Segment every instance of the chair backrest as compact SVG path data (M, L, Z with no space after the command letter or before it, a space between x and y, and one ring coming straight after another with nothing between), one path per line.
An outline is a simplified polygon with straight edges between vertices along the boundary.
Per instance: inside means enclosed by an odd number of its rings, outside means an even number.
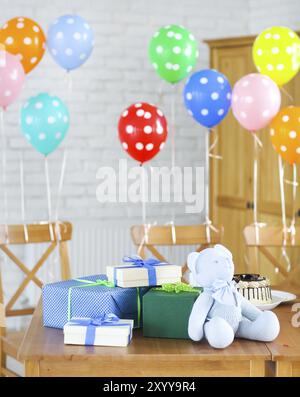
M10 317L33 314L34 309L33 307L18 309L14 309L14 305L23 293L27 286L31 281L41 289L44 283L37 277L37 273L48 258L58 245L59 247L61 271L61 278L66 279L70 278L70 269L67 242L72 239L72 225L68 222L59 222L57 223L31 224L27 225L0 225L0 248L13 263L23 272L25 277L17 288L15 292L5 305L5 316ZM39 244L42 243L49 243L45 251L35 265L30 269L10 250L9 245L32 244ZM4 301L4 285L0 274L0 303Z
M135 225L131 227L131 234L133 242L137 247L137 252L143 259L146 256L145 249L147 249L158 259L165 262L168 262L166 258L159 252L155 246L166 246L189 245L195 245L196 249L195 250L199 252L211 245L220 243L223 235L223 226L215 226L211 227L201 224L199 225L177 226L168 225L160 226L152 226L148 228L144 225ZM183 275L187 268L187 264L184 262L183 269Z
M294 284L299 280L299 286L300 284L300 277L295 277L296 273L298 273L300 269L300 258L298 264L296 264L295 268L289 271L280 263L280 258L270 252L270 248L278 247L279 248L295 248L300 247L300 226L295 227L295 234L287 233L286 240L283 232L283 228L279 226L265 226L257 228L253 225L245 227L243 232L246 246L248 253L248 260L249 262L247 272L252 273L260 273L260 268L258 252L262 253L267 260L280 272L285 279L285 282L290 282Z

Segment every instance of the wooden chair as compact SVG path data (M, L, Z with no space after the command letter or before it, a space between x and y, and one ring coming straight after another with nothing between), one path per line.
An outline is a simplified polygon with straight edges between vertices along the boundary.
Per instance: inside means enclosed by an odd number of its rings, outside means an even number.
M25 238L24 225L0 225L0 248L17 267L24 273L25 277L11 298L4 306L5 317L14 317L32 314L35 308L31 307L19 309L14 308L15 304L31 281L41 289L43 285L42 281L38 278L37 273L53 251L59 245L60 260L61 266L61 278L66 279L70 278L70 271L67 241L71 239L72 233L72 225L66 222L57 224L58 228L52 241L51 238L50 228L55 231L55 224L35 224L27 225L28 238ZM18 349L23 339L25 331L17 332L8 332L4 328L0 328L0 376L18 376L6 367L6 360L7 356L12 357L18 361ZM9 245L22 244L33 244L44 243L50 243L35 265L30 269L10 250ZM0 275L0 303L3 303L4 293L4 286Z
M136 225L131 227L131 234L133 242L137 248L137 254L144 258L145 258L147 249L158 259L164 262L168 262L166 258L159 252L155 246L168 246L191 245L196 245L195 251L199 252L204 249L210 246L221 242L221 240L223 233L223 226L216 226L212 229L210 229L210 240L208 243L207 226L200 224L201 225L178 226L174 226L176 238L175 244L173 243L172 230L172 226L167 225L161 226L152 226L147 228L143 225ZM187 263L183 263L183 275L187 270Z
M273 247L282 248L284 240L283 229L279 226L264 226L259 228L259 238L257 239L255 226L251 225L245 227L243 232L246 246L247 247L249 264L247 266L247 273L260 273L259 252L275 267L284 278L284 281L279 285L292 291L299 291L300 287L300 258L297 260L299 261L290 272L280 263L280 258L277 258L269 249ZM293 248L300 248L300 228L299 226L295 228L296 230L295 236L292 240L290 233L287 234L286 247Z

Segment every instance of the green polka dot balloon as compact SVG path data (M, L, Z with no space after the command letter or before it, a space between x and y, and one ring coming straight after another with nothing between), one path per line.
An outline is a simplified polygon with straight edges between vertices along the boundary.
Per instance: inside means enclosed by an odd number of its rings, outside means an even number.
M189 31L183 27L178 25L168 25L158 30L151 39L149 46L149 54L150 60L157 73L165 80L173 84L178 82L186 77L192 70L196 63L199 53L197 47L197 43L194 36Z
M55 150L63 140L69 128L69 114L68 109L64 103L56 96L49 95L48 93L42 93L34 97L32 97L23 105L21 112L21 129L26 138L35 149L46 156Z

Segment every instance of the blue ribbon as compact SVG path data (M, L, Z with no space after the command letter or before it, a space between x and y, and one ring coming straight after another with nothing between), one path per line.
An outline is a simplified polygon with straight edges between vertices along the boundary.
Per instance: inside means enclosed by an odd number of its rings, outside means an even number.
M135 268L143 267L147 269L148 273L148 285L151 286L156 286L157 284L156 270L155 267L158 266L163 266L168 264L164 263L155 258L143 259L139 256L138 255L134 255L132 256L127 256L123 257L123 262L128 263L132 263L132 265L128 266L114 267L114 284L117 285L117 271L118 269Z
M70 325L75 326L83 326L87 327L85 341L85 345L94 345L96 330L97 327L108 326L130 326L129 342L131 337L131 323L126 323L120 322L120 318L112 313L104 314L100 317L94 319L90 318L76 318L71 320Z

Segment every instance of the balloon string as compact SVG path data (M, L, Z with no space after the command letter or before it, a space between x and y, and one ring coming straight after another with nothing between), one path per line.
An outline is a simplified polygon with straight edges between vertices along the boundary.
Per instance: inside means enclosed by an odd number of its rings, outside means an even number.
M218 140L218 134L213 142L210 146L210 138L211 132L216 132L211 129L206 131L205 138L205 220L204 225L205 223L206 239L208 244L212 243L211 242L211 230L218 234L219 230L213 226L212 222L210 218L210 202L209 185L210 165L210 161L209 161L211 157L215 158L222 159L222 156L214 155L210 152L214 149L217 144Z
M6 178L7 174L7 168L6 147L6 135L5 130L4 115L4 111L5 110L1 109L0 116L1 129L2 147L2 173L3 195L3 199L4 201L3 206L4 210L5 232L5 236L6 244L10 243L9 242L8 224L8 210L7 189L7 182Z
M46 155L45 157L45 173L46 183L47 197L48 213L48 217L49 227L50 237L51 241L54 241L54 236L53 229L51 221L51 199L50 180L49 175L48 160Z
M280 155L278 155L279 178L280 189L281 205L282 218L283 232L283 245L281 249L282 255L287 264L287 270L290 271L291 267L291 263L288 255L286 250L287 238L287 234L288 230L287 229L285 201L284 180L284 167L282 161L282 159ZM278 272L278 268L276 268L275 271Z
M55 212L55 222L56 236L60 241L61 239L59 224L58 220L59 214L59 208L61 197L64 181L65 172L67 161L67 155L68 157L67 149L64 149L63 154L61 169L60 177L59 182L57 196Z
M212 153L217 144L219 140L219 136L217 131L214 131L213 129L209 129L210 133L215 132L216 135L214 140L212 144L210 145L209 150L209 157L212 158L219 160L222 160L223 158L223 156Z
M297 181L296 182L285 179L284 182L288 185L299 187L297 186L299 185Z
M163 89L163 83L161 80L158 90L158 102L159 106L162 106L163 102L163 98L164 94Z
M145 233L146 243L148 242L146 226L146 182L145 180L146 176L145 172L146 174L145 168L141 167L142 173L142 224L144 225L145 229Z
M20 178L21 198L21 215L23 224L24 234L24 238L26 243L29 241L28 236L28 230L26 222L25 203L25 198L24 179L24 168L23 155L21 152L20 159Z
M286 96L289 100L290 102L294 103L294 100L293 96L288 93L285 89L286 88L280 87L280 89Z
M205 136L205 216L206 234L206 238L209 245L211 241L210 225L211 223L210 219L209 202L210 199L209 194L209 174L210 170L209 163L210 155L209 157L210 147L209 140L210 130L207 130Z
M259 242L259 229L258 222L257 205L258 185L258 152L259 146L258 139L255 132L253 132L254 141L254 153L253 174L253 218L255 229L255 233L256 243L258 246Z
M142 168L142 223L144 227L144 236L143 238L140 246L142 246L144 244L148 244L149 238L149 233L151 226L152 225L147 223L146 206L147 197L146 192L146 172L145 168ZM151 172L152 174L152 170L151 168ZM148 193L148 188L147 191Z
M174 84L174 92L172 96L171 103L171 164L172 170L175 166L176 158L176 154L175 135L175 96L176 92L175 90L176 88Z
M280 155L278 155L279 178L280 189L281 205L282 223L283 227L284 239L283 245L286 245L287 237L287 231L286 216L285 201L284 182L284 170L282 160Z
M67 104L69 105L72 98L73 84L72 75L70 71L68 71L66 72L66 76L67 94Z
M209 148L209 152L212 152L213 150L216 146L218 142L219 138L218 134L217 133L216 131L216 136L212 144L211 144ZM211 133L214 132L212 129L208 131Z
M254 138L257 144L259 149L262 149L263 148L263 144L262 142L257 135L256 132L252 132Z
M290 227L291 237L292 243L294 246L295 242L296 230L295 226L296 222L296 203L297 185L298 187L297 180L297 170L295 162L293 165L293 174L292 193L292 217Z
M173 172L175 172L176 156L175 132L175 106L176 90L176 86L174 83L173 88L171 103L171 167ZM171 209L171 216L172 218L170 223L171 225L172 240L173 244L176 244L176 239L175 218L175 213L174 204ZM175 193L173 189L173 197Z

